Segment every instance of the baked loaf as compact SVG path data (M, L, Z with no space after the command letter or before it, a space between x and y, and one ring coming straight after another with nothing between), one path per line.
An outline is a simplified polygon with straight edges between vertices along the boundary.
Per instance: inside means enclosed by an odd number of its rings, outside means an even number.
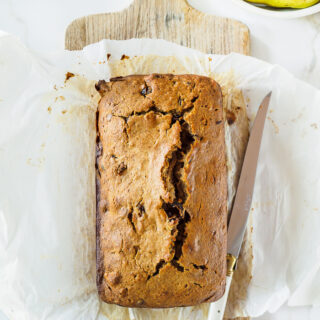
M218 300L224 294L226 270L227 186L224 126L221 89L218 84L210 78L194 75L152 74L113 78L109 82L101 81L95 86L101 95L97 116L97 163L96 167L97 197L97 284L100 297L103 301L129 307L166 307L187 306Z

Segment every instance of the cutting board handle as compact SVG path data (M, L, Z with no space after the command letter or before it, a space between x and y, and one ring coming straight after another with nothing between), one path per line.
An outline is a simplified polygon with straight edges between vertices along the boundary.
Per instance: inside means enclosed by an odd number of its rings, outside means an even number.
M164 7L168 9L168 11L172 8L179 8L183 9L188 7L191 8L191 7L186 0L134 0L132 4L131 5L138 8L142 11L146 8L148 8L152 7L156 9L158 9L159 6Z

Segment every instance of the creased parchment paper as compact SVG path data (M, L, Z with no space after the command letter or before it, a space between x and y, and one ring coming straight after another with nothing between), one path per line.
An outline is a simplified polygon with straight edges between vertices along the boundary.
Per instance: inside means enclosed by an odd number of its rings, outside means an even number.
M252 275L247 294L239 303L239 311L244 315L258 316L267 311L274 313L283 303L320 305L319 291L309 279L317 275L320 268L320 92L295 78L283 69L252 58L234 54L226 56L209 56L160 40L105 41L88 47L80 52L62 52L52 56L39 57L28 50L15 38L5 35L0 38L0 310L10 319L107 319L125 319L127 314L134 319L135 310L112 306L101 306L96 292L94 274L95 237L94 220L94 143L95 108L99 98L93 88L93 80L108 79L113 69L106 58L109 52L109 62L121 59L123 54L130 57L146 55L175 57L186 72L208 75L233 73L237 87L243 90L248 106L247 111L251 124L262 98L272 89L273 93L261 149L252 209ZM207 315L201 307L183 309L174 319L202 319ZM67 71L78 75L65 82ZM153 72L163 72L158 64L153 64ZM143 66L136 65L137 70L143 70Z

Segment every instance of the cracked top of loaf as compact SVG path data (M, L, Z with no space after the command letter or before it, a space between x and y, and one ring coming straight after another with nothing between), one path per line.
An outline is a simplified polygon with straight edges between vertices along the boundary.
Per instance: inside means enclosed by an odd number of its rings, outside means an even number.
M106 302L129 307L169 307L194 305L219 299L224 293L226 270L227 194L227 177L225 152L224 119L220 86L208 77L193 75L152 74L113 78L110 82L100 81L96 86L101 95L97 116L97 282L100 298Z

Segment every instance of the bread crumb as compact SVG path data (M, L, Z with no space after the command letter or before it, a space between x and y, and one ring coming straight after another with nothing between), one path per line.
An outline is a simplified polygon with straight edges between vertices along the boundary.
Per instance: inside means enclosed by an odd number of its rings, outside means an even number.
M65 99L65 97L63 96L58 96L55 98L55 102L57 102L59 100L64 101Z
M293 122L295 122L303 117L303 113L301 111L298 116L290 120Z
M52 108L49 106L47 109L50 114L52 112Z
M230 126L231 125L236 121L236 117L234 113L232 111L228 110L227 110L226 115L227 122Z
M271 121L269 122L273 123L272 124L274 128L275 133L278 134L279 132L279 128L276 124L274 120L269 116L266 118Z
M65 82L69 80L71 78L75 76L73 73L69 72L67 72L65 76L67 76L65 78Z
M124 54L121 56L121 60L129 59L130 57Z

